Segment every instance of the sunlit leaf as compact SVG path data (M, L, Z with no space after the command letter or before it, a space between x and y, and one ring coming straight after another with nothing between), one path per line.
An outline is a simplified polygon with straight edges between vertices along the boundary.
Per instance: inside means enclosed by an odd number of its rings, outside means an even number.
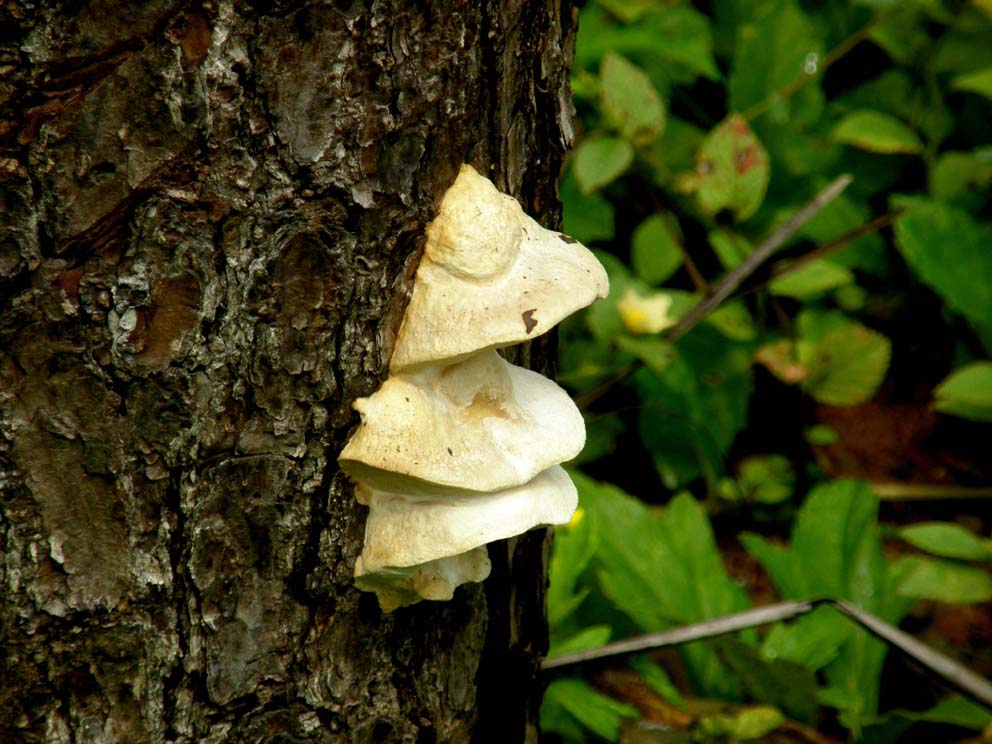
M552 641L548 654L549 658L591 649L599 648L605 645L610 641L612 630L609 625L594 625L585 628L559 641Z
M576 180L580 189L583 194L590 194L608 184L624 173L634 160L634 152L632 146L624 140L610 136L601 136L584 140L577 148L574 157L573 167Z
M941 522L931 522L911 525L900 529L899 533L902 538L919 549L942 557L966 560L985 560L992 559L992 540L980 538L969 530L957 524Z
M744 118L736 114L732 114L708 134L699 151L695 172L681 176L680 187L695 194L701 209L708 213L714 214L724 209L732 210L739 221L751 216L761 206L770 176L768 153L752 132Z
M944 560L913 556L903 559L906 572L898 586L898 590L901 595L917 599L926 599L965 604L989 601L992 597L992 577L987 570L972 565Z
M677 321L677 317L673 311L673 296L660 291L644 297L633 289L628 289L620 299L618 303L618 307L622 321L628 332L635 334L654 334L674 325Z
M855 628L851 621L830 606L823 606L789 624L779 624L774 626L765 638L761 648L762 654L769 660L780 659L799 664L813 671L819 670L837 658L843 645L851 636Z
M785 722L785 717L779 710L770 706L750 706L733 713L721 713L702 716L696 726L703 737L726 737L733 741L744 741L761 738L772 732Z
M936 410L976 421L992 421L992 362L975 362L952 372L936 389L934 406Z
M831 261L824 259L818 259L805 264L793 271L788 272L772 280L768 288L773 294L798 298L807 298L853 282L855 277L850 270Z
M909 127L894 117L877 111L862 110L847 114L834 129L831 136L836 141L873 152L889 154L901 153L906 154L920 153L923 149L923 144L916 133Z
M649 79L644 72L618 54L607 53L603 59L600 71L602 96L601 105L603 114L608 123L626 139L637 145L648 144L660 135L665 125L665 111L660 97Z
M979 94L988 98L992 98L992 68L986 68L975 72L959 76L952 81L952 87L962 90Z
M851 322L843 327L829 331L813 346L799 348L801 362L809 372L801 384L816 400L831 405L841 406L858 404L871 398L885 377L891 356L891 343L888 338L857 323ZM803 348L809 348L809 352L804 355Z

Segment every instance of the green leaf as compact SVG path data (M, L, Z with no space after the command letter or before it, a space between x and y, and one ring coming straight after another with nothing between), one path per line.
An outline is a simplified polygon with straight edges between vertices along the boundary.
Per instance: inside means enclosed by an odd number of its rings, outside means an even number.
M660 97L646 74L636 66L617 54L607 53L602 62L600 70L602 95L601 108L606 121L627 140L636 145L644 145L653 141L662 133L665 123L665 111Z
M552 641L547 657L552 658L576 652L599 648L607 644L611 638L612 630L609 625L594 625L582 629L560 641Z
M934 408L939 411L977 421L992 422L992 362L975 362L952 372L936 389Z
M775 366L767 352L761 359L776 374L788 382L799 381L802 387L818 401L831 405L841 406L858 404L871 398L884 378L891 356L891 343L888 338L849 319L839 313L804 311L798 318L800 338L793 351L799 367Z
M672 343L663 340L659 338L620 336L616 341L619 348L633 355L643 362L647 368L658 375L663 374L670 364L677 358L677 354Z
M748 607L747 598L726 573L705 511L691 496L681 495L672 500L659 519L644 504L612 486L595 482L579 473L573 472L581 507L595 520L601 536L600 546L593 560L598 569L597 582L604 595L639 627L648 632L731 613ZM706 645L692 644L683 649L690 673L698 688L712 694L733 694L735 685L725 666Z
M635 670L644 682L663 699L679 708L685 708L685 702L677 687L672 681L665 669L660 666L645 655L640 655L632 658L629 663L630 667Z
M937 200L950 200L968 192L973 189L977 191L986 187L992 180L992 148L984 147L968 152L952 151L943 153L938 159L931 173L930 183L932 196Z
M761 206L770 176L767 151L752 132L744 118L737 114L731 114L706 136L698 154L696 169L693 173L683 174L679 180L679 187L695 195L702 210L713 215L723 209L732 209L738 222L750 216Z
M560 192L563 208L563 225L568 234L583 243L588 244L597 240L611 240L614 235L614 210L611 204L600 195L592 194L583 194L579 188L572 168L563 180Z
M910 154L922 152L923 144L915 132L896 118L877 111L861 110L850 113L844 117L831 134L832 140L874 152L888 154L899 153Z
M769 706L750 706L733 713L719 713L702 716L697 723L698 732L707 740L714 738L728 738L732 741L744 741L762 738L776 729L786 721L785 716L776 708Z
M773 294L801 299L808 298L853 282L855 277L852 272L844 267L825 259L819 259L810 262L771 281L769 288Z
M548 609L549 623L553 626L557 625L577 607L585 595L576 593L576 584L580 574L584 571L596 549L598 542L598 537L593 520L588 519L582 510L578 509L570 522L556 529L549 571L550 577L550 584L548 592Z
M943 560L913 556L903 559L905 573L898 586L899 593L903 596L918 599L926 599L964 604L984 602L992 599L992 577L986 570L970 565Z
M780 659L801 665L813 671L819 670L837 658L843 645L852 635L854 628L851 622L832 607L823 606L789 624L778 624L773 627L762 644L761 653L768 660Z
M666 486L673 489L687 483L701 473L713 481L723 470L722 458L746 420L748 398L751 386L751 347L747 344L731 341L706 323L678 340L678 358L659 376L640 369L630 379L643 402L639 423L642 440Z
M783 710L792 717L802 721L811 722L817 711L815 699L817 684L815 675L811 670L793 662L782 659L770 659L763 657L757 649L734 639L722 639L719 643L721 656L740 678L743 692L746 698L765 702Z
M683 259L677 222L668 215L654 214L643 221L634 232L632 240L632 249L631 262L636 274L649 285L656 286L664 282L682 265Z
M590 194L608 184L624 173L634 160L634 152L632 146L624 140L610 136L601 136L582 141L576 150L573 164L576 181L583 194Z
M580 679L566 678L552 681L545 692L545 703L542 707L542 728L549 730L558 730L552 722L546 721L546 708L560 707L593 733L611 742L617 742L622 718L640 718L638 711L630 705L620 703L595 691Z
M992 68L987 68L974 72L956 77L950 85L954 88L979 94L987 98L992 98Z
M897 201L897 206L905 206L909 209L895 224L896 245L907 262L917 275L940 294L952 308L966 317L980 331L992 338L992 282L987 280L992 274L992 226L978 222L966 211L942 203L919 199L904 198Z
M760 103L807 73L808 64L819 57L821 43L811 21L794 0L780 0L764 4L764 14L738 27L735 52L729 81L730 107L732 111L742 111ZM752 11L749 15L753 18L758 15Z
M938 556L964 560L987 560L992 558L992 540L984 540L975 535L969 530L957 524L941 522L929 522L916 524L899 529L900 536L915 547Z
M787 500L791 496L795 477L791 464L787 458L781 455L756 455L745 458L738 465L738 483L745 498L758 503L773 504Z

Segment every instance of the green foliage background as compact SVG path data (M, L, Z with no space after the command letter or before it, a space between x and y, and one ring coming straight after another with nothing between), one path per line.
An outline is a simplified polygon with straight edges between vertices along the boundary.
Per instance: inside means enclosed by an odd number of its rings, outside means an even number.
M573 81L578 127L576 146L561 186L566 232L596 249L611 278L611 297L563 324L560 380L577 398L586 415L589 441L573 472L580 491L580 511L555 539L549 612L554 655L746 609L752 601L725 569L710 518L730 514L753 526L791 524L787 543L749 531L736 539L767 572L780 598L841 597L897 625L918 599L971 603L992 600L991 542L958 524L932 521L897 529L878 522L879 501L869 483L834 478L817 465L812 448L835 443L841 434L816 422L816 405L847 407L875 399L904 400L980 424L992 421L992 199L992 1L862 0L858 2L590 0L581 11ZM632 663L643 681L678 709L689 695L745 704L728 712L695 715L683 741L757 739L777 729L786 717L866 741L895 741L920 720L979 730L989 724L988 712L963 698L945 698L926 711L879 710L879 689L888 648L828 607L794 622L716 642L687 644L681 655L690 687L679 691L661 667L644 657ZM639 711L574 677L553 681L541 716L545 731L566 741L616 740ZM720 307L687 330L678 321L716 284L842 173L853 177L850 185L800 229ZM925 365L913 366L912 345L934 345ZM883 534L903 546L895 558L883 548Z

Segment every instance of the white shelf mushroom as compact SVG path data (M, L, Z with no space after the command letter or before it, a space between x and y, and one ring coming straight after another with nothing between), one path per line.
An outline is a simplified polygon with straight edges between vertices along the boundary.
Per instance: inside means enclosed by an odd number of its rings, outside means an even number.
M576 490L560 464L576 456L586 441L582 416L562 388L537 373L507 363L494 350L541 335L565 317L608 293L607 273L591 253L571 238L545 229L524 214L518 203L466 164L445 196L438 215L428 227L425 249L390 364L391 375L376 393L353 404L363 419L339 457L340 466L358 482L357 498L369 507L364 549L355 566L356 586L376 593L385 612L425 599L450 599L458 584L485 580L491 569L484 545L542 525L567 523L577 504Z
M385 490L436 494L439 486L465 491L497 491L526 483L548 467L574 458L585 444L585 431L582 416L564 390L541 374L509 364L491 349L449 366L424 368L417 373L392 375L372 397L357 400L354 406L363 419L338 459L343 469L359 481Z
M572 313L609 293L606 271L590 251L573 239L545 228L529 217L512 197L499 192L492 183L464 164L455 182L445 195L438 215L427 228L427 240L408 308L398 335L391 362L392 373L429 364L456 361L484 349L502 347L531 339L543 334Z
M521 534L538 526L565 523L570 519L577 505L576 489L565 471L558 465L546 470L529 482L506 490L482 494L472 492L414 495L384 491L359 486L358 500L370 507L363 552L356 565L356 584L376 587L381 600L388 594L386 604L408 604L411 585L420 597L428 598L421 590L430 583L430 591L447 599L459 583L484 580L489 574L488 560L482 568L477 549L491 542ZM446 585L447 578L459 580Z

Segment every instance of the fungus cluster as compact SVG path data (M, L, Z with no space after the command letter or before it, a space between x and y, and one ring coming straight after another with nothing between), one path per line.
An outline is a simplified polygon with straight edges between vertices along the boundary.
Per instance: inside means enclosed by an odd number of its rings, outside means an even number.
M364 549L355 566L356 585L377 594L381 607L387 611L425 599L450 600L457 585L485 579L491 570L485 544L541 526L568 522L577 504L576 490L560 464L576 456L585 443L583 417L564 391L549 379L504 361L495 349L534 338L609 291L606 273L594 256L575 240L537 225L512 197L500 193L491 182L465 164L443 199L438 216L427 227L425 248L390 364L390 376L374 395L355 401L362 420L339 457L340 466L357 482L356 498L369 507Z

